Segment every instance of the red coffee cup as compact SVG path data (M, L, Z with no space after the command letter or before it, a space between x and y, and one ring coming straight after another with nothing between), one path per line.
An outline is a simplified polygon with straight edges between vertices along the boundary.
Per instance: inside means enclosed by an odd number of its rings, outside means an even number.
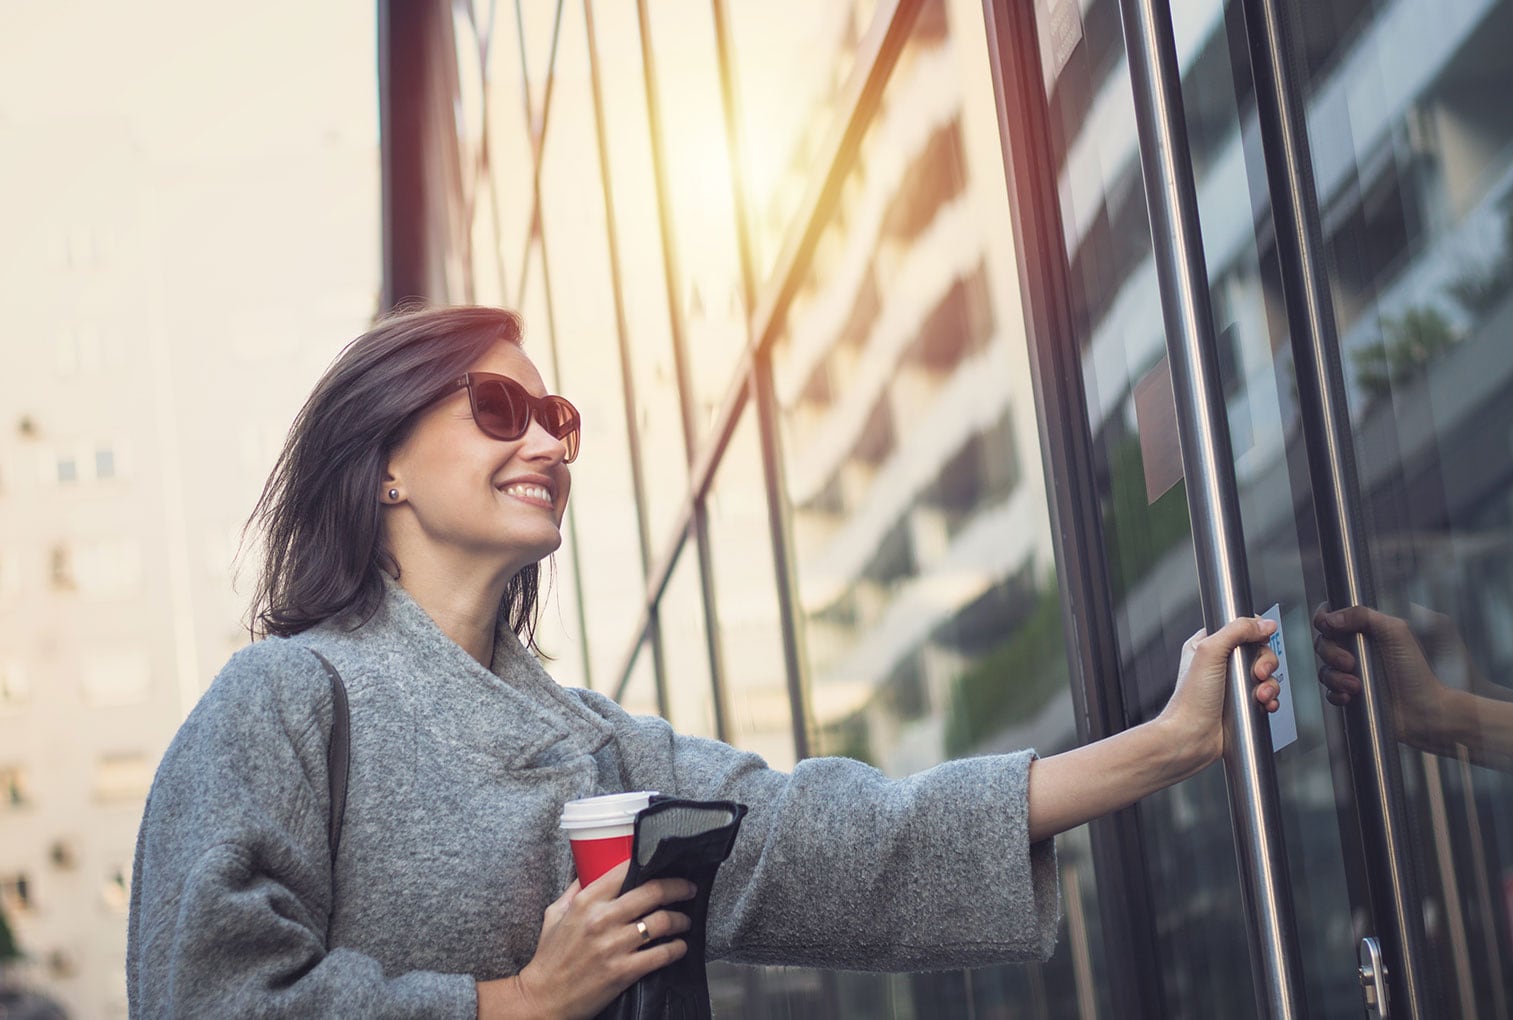
M561 815L560 826L568 835L580 884L586 886L619 864L629 859L633 850L634 822L638 813L648 806L656 791L641 791L585 798L567 802Z

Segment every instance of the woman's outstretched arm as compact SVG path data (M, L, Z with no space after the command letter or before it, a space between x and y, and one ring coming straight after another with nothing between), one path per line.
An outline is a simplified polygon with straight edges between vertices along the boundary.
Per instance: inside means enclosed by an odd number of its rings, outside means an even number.
M1029 837L1035 843L1124 807L1149 794L1189 777L1219 758L1223 751L1222 713L1228 657L1238 645L1266 641L1275 630L1274 622L1246 616L1206 637L1201 630L1185 643L1174 693L1159 717L1108 738L1032 762L1029 775ZM1255 700L1270 712L1278 708L1279 684L1271 677L1279 662L1269 647L1261 652L1254 665Z

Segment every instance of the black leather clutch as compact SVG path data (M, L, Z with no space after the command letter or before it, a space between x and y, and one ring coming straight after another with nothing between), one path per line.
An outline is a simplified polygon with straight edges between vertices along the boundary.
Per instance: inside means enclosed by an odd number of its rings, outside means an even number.
M706 923L711 892L717 870L730 853L747 806L729 801L694 801L659 796L636 817L631 865L621 894L653 878L676 877L693 881L699 890L692 901L671 905L671 909L688 914L691 929L679 936L687 941L688 952L679 960L638 980L599 1014L597 1020L709 1020L712 1016L705 969Z

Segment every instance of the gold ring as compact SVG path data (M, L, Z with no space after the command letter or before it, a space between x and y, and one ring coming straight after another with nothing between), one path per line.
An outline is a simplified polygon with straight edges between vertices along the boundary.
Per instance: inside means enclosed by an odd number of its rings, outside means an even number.
M636 928L643 942L650 942L651 936L648 927L643 919L636 922Z

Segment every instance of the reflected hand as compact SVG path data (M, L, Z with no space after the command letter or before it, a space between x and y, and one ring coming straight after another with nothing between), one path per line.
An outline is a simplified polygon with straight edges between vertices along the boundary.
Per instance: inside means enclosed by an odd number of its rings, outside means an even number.
M1354 635L1363 634L1372 640L1382 667L1386 690L1391 698L1398 739L1422 747L1445 729L1445 718L1452 690L1444 685L1427 660L1424 649L1407 621L1364 606L1354 606L1334 612L1321 605L1314 614L1315 652L1321 663L1318 675L1330 703L1344 707L1363 691L1355 654L1347 647ZM1448 618L1429 613L1441 622L1438 630L1449 624Z

